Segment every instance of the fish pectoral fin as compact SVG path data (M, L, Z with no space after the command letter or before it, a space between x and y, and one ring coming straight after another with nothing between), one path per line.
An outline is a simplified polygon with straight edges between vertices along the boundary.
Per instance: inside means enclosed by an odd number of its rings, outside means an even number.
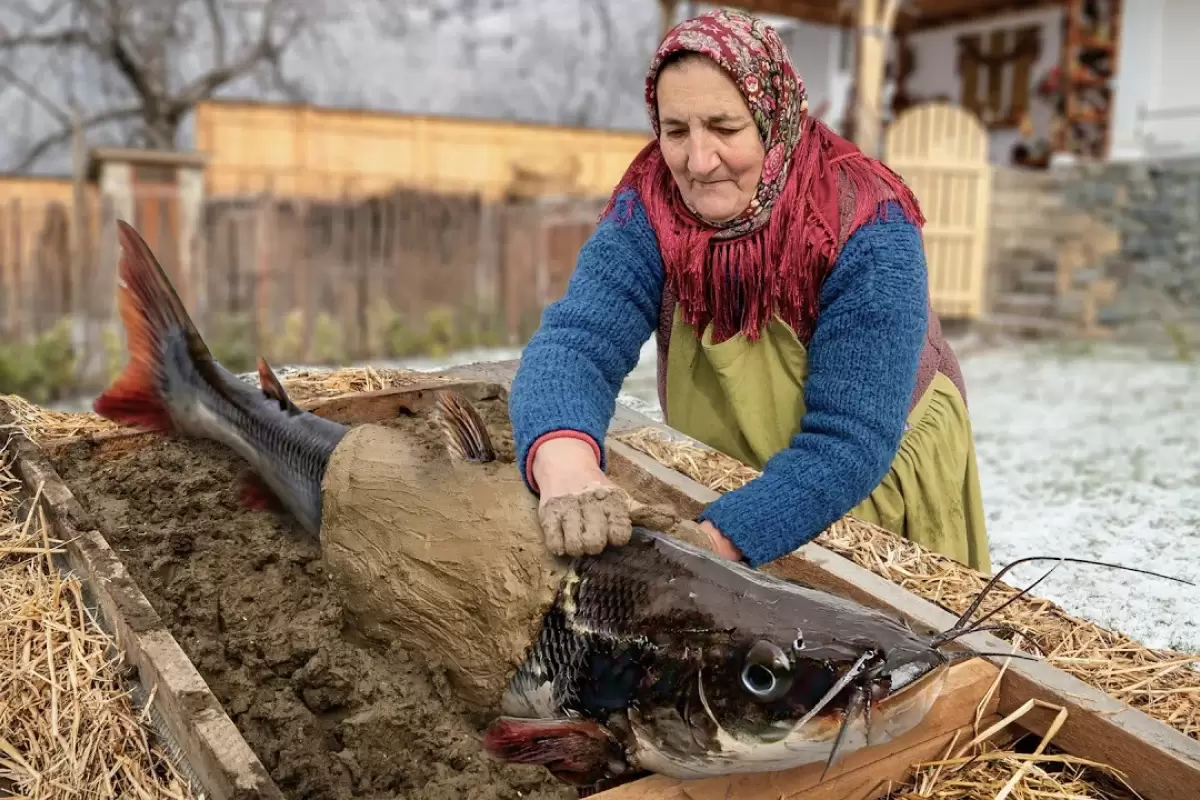
M485 423L478 411L468 399L458 392L447 390L437 392L437 401L440 412L439 423L447 439L447 445L452 455L462 460L479 463L496 461L497 456Z
M491 757L508 763L544 766L562 781L575 784L590 784L612 775L611 765L615 762L624 763L624 757L614 740L599 723L583 720L559 719L528 719L512 717L498 717L488 728L483 738L483 749Z
M293 403L277 376L273 371L266 359L260 356L257 361L257 369L261 390L266 397L278 403L281 409L293 415L301 413L300 409Z
M240 480L241 485L239 498L242 505L247 508L261 510L278 510L284 508L278 498L259 476L248 470L242 473Z

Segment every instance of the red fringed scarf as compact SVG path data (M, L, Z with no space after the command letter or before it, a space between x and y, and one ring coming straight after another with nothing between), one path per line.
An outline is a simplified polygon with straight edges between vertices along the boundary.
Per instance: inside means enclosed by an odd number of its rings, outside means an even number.
M906 219L923 226L924 220L914 196L898 175L819 122L807 118L805 91L774 31L760 21L737 11L718 10L681 23L667 35L654 58L647 81L647 102L656 137L658 133L656 93L657 71L665 57L680 50L700 51L722 65L740 87L754 111L767 156L757 196L761 211L752 219L749 212L719 228L701 221L686 207L655 140L650 142L633 161L611 196L605 215L613 209L617 196L627 188L636 188L659 242L669 288L679 300L685 320L701 332L711 321L715 343L740 333L757 340L764 325L777 315L807 342L816 323L821 287L847 236L880 214L883 201L896 200ZM747 51L761 58L744 58Z

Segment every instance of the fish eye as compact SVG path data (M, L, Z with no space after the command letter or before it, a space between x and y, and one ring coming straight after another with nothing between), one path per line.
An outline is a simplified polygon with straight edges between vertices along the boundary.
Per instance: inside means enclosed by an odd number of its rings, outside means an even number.
M791 670L791 662L781 648L770 642L760 640L748 652L741 673L741 682L744 689L757 699L766 702L773 702L785 696L792 686L793 678Z

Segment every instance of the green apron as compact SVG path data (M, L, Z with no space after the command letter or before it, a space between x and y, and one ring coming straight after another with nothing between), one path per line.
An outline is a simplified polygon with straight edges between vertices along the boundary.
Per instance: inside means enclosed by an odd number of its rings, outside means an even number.
M666 419L671 427L760 471L771 456L788 447L805 412L804 385L807 374L807 351L791 328L776 317L756 343L739 334L717 345L711 342L711 325L699 339L676 307L668 353ZM939 372L908 416L908 424L887 476L849 515L878 526L985 573L992 572L971 426L964 400L951 380Z

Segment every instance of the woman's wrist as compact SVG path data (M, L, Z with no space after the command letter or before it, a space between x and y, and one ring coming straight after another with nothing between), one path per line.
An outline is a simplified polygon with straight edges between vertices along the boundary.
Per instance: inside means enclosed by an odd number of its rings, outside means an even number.
M536 443L531 455L528 473L535 490L544 485L547 477L556 472L573 467L586 469L599 468L598 448L590 438L570 431L565 431L560 433L551 434Z

